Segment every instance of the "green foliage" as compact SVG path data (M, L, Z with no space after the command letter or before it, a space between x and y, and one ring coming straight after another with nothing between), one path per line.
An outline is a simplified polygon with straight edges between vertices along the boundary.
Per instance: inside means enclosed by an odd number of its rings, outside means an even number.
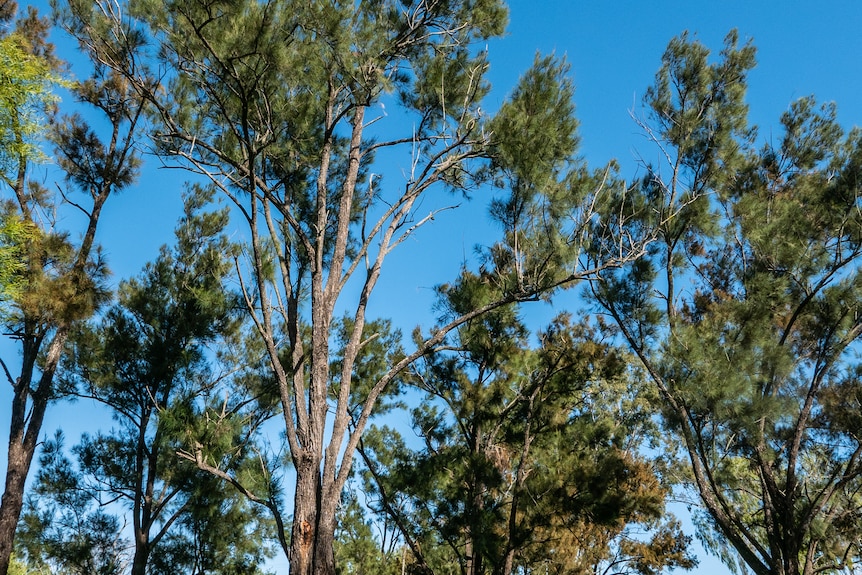
M670 43L655 83L645 96L652 122L645 125L668 159L666 166L651 166L641 185L631 188L628 200L664 217L644 216L641 229L656 236L649 256L597 284L594 293L646 367L663 398L665 423L675 433L690 469L682 479L700 494L704 512L700 517L704 541L732 564L739 561L756 574L838 572L860 557L858 521L859 503L855 493L862 475L857 459L862 446L856 433L845 426L847 409L859 409L851 375L858 372L856 349L862 328L859 317L862 223L857 176L860 142L857 130L845 135L836 120L834 105L817 106L812 98L797 100L781 118L784 133L778 143L755 149L744 100L746 72L753 66L753 47L737 47L735 34L729 35L718 62L708 63L708 49L684 36Z
M29 235L24 244L25 252L22 261L25 269L17 297L13 300L16 306L6 318L7 324L17 331L23 331L25 322L36 322L46 327L62 323L67 324L87 319L101 306L110 300L111 295L105 282L110 272L100 254L94 259L80 265L77 251L65 235L52 232L44 233L40 232Z
M186 448L211 400L214 384L220 377L218 359L226 356L237 335L236 298L223 284L232 267L228 258L234 250L222 233L227 222L226 211L202 212L211 199L212 193L196 187L187 197L185 214L176 228L177 244L173 249L163 248L158 259L137 278L121 283L117 303L96 323L76 331L60 379L68 394L94 399L109 408L120 429L85 436L73 450L78 460L78 472L66 461L54 470L81 488L77 493L81 501L69 501L50 476L43 473L38 478L43 495L34 512L50 518L93 502L111 499L123 503L133 518L134 554L130 561L133 573L173 573L182 568L225 574L254 573L268 552L261 535L266 522L220 480L197 469L195 465L177 457L177 451ZM92 537L94 526L83 525L80 530ZM207 348L216 344L223 348L219 354ZM42 522L42 538L49 523Z
M37 232L35 227L17 217L12 211L6 211L0 218L0 306L8 306L11 302L20 297L24 281L24 274L25 268L23 259L28 239Z
M124 572L126 543L120 533L120 520L100 507L82 483L82 477L64 454L62 433L58 431L54 439L44 443L40 457L40 469L19 529L19 544L25 551L28 565L38 569L47 568L53 573L76 575L118 575Z
M530 350L529 334L512 307L503 307L464 324L445 346L448 352L425 357L413 375L426 395L412 412L413 427L424 447L409 450L398 434L389 428L373 429L364 439L362 451L366 466L364 474L371 509L397 526L412 552L413 568L446 574L457 564L461 573L510 573L545 568L558 573L584 573L612 561L641 573L660 572L669 567L692 567L693 561L685 550L687 541L675 523L662 523L666 491L650 462L636 454L654 432L650 405L621 352L602 340L599 329L561 316L537 336L541 346ZM480 306L491 288L467 273L459 284L446 289L443 306L451 313ZM627 532L635 524L654 530L652 542L639 544Z
M201 573L210 573L224 575L267 575L260 565L271 555L265 538L271 527L259 508L243 498L238 497L231 487L221 480L208 474L199 473L192 484L185 487L190 490L189 503L177 526L159 544L157 552L153 554L147 572L157 575L172 575L183 566Z
M16 30L0 39L0 176L18 202L4 205L0 235L0 283L5 304L15 303L18 311L3 315L13 326L28 315L30 320L40 322L63 322L88 317L98 304L105 301L104 291L98 284L105 271L100 261L89 262L88 269L72 270L75 257L74 249L62 233L46 229L34 220L32 211L40 208L51 209L52 205L43 189L34 182L26 183L28 167L46 159L40 148L41 141L48 135L48 120L53 121L58 98L52 90L58 86L72 87L57 74L59 64L52 55L52 46L45 42L46 24L33 11L17 23ZM73 173L84 174L80 163L65 166Z
M132 184L139 166L137 155L131 148L134 128L140 113L139 102L98 64L91 78L79 83L64 82L59 75L61 64L53 54L53 46L47 42L48 23L32 10L17 22L15 32L0 39L0 175L15 198L4 210L4 245L14 251L20 265L13 285L15 309L5 320L19 337L23 336L25 322L40 326L39 333L88 318L110 298L103 281L109 272L93 239L101 208L110 193ZM80 116L58 117L56 107L58 99L51 89L60 86L69 88L83 101L106 113L113 126L107 142ZM46 159L39 148L40 140L48 137L56 144L56 154L52 160L62 168L70 189L61 189L62 202L58 203L51 193L36 182L27 180L30 165ZM54 220L60 207L67 203L87 216L80 244L76 245ZM72 190L81 191L92 203L92 207L72 199Z
M358 417L372 386L389 371L390 367L404 358L403 339L401 332L393 328L390 320L381 319L368 322L363 328L361 346L353 362L348 410L352 418ZM330 364L331 380L330 393L333 399L337 399L340 392L344 366L344 353L354 326L353 320L345 315L333 327L333 332L336 351ZM374 411L375 416L383 415L402 404L397 399L409 382L409 375L394 379L375 406Z
M51 90L61 83L50 61L33 53L31 43L20 33L13 33L0 38L0 177L12 190L20 188L21 171L25 169L28 163L44 159L39 149L40 140L47 128L43 120L58 98Z
M576 155L579 142L573 100L574 88L566 61L555 58L537 56L533 65L521 78L510 99L504 103L489 124L490 138L489 154L491 161L489 172L497 186L507 188L507 194L491 201L490 216L504 229L504 239L487 250L485 267L496 275L494 280L503 291L534 290L548 294L571 274L582 245L581 228L592 216L592 200L603 192L607 174L590 175Z
M13 555L9 566L8 575L28 575L28 571L26 565Z
M718 62L709 63L710 52L706 47L683 34L670 42L662 58L662 67L656 75L655 85L647 89L644 99L655 127L652 135L673 154L672 161L690 176L688 188L690 194L697 195L720 180L737 159L741 151L740 144L752 136L746 123L747 106L744 102L747 72L755 65L755 49L749 43L739 48L737 32L733 31L727 35Z
M572 159L579 142L576 132L578 123L574 116L574 87L569 75L569 66L564 62L551 57L537 57L532 68L524 74L510 99L505 102L490 124L494 134L494 160L513 180L517 195L525 196L511 201L529 201L534 194L542 192L556 185L561 172ZM518 138L509 137L513 134L519 134ZM501 220L506 221L506 216L501 215Z
M384 536L389 535L389 540L375 537L372 521L366 517L366 512L359 502L355 492L347 489L342 496L342 500L339 510L339 518L335 542L335 552L336 574L341 575L360 575L366 573L373 573L383 575L397 575L401 572L404 550L396 547L397 537L384 531Z

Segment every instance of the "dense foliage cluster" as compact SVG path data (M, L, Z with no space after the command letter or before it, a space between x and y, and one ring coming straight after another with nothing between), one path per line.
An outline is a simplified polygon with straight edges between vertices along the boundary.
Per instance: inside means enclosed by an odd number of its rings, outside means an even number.
M672 493L691 502L700 539L732 568L763 575L856 573L862 556L862 364L858 363L862 318L862 132L840 127L833 107L802 98L783 115L781 138L762 146L747 118L746 76L755 64L755 49L730 33L718 57L684 34L669 43L638 122L661 159L630 182L613 163L593 170L578 154L579 137L568 64L555 56L539 56L497 111L482 109L489 91L487 39L504 33L508 12L501 0L128 0L56 2L52 22L71 36L89 62L89 76L71 83L47 40L48 21L0 1L0 320L20 356L0 358L11 396L6 476L0 512L0 574L263 574L272 556L283 556L294 575L411 574L419 575L656 574L697 564L679 522L665 507ZM469 200L490 195L487 211L502 233L452 278L438 278L436 320L405 337L389 319L368 316L387 258L421 227L454 207L453 195ZM97 234L104 207L118 191L135 188L144 146L188 177L174 241L112 294ZM42 442L45 411L59 399L94 402L112 415L112 427L93 427L70 446L61 432ZM578 306L541 327L526 321L529 303L579 286ZM33 166L52 158L57 192L31 180ZM86 110L64 115L55 93L70 91Z

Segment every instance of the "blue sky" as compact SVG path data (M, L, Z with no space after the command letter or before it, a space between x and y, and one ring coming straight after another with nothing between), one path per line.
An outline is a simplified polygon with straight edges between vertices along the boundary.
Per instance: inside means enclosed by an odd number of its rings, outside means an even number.
M539 53L566 56L576 86L575 103L580 124L581 154L594 169L613 159L620 161L623 176L633 178L637 170L636 157L655 154L629 114L639 113L642 95L653 79L668 40L686 30L717 53L728 30L737 28L742 41L752 39L757 49L758 65L749 76L750 121L760 126L760 141L764 143L777 128L779 116L795 99L815 93L819 101L837 101L840 120L848 127L862 122L862 34L862 4L847 0L816 2L794 0L745 2L736 0L718 2L670 0L590 0L586 1L548 0L542 1L516 0L510 3L510 23L506 36L489 42L490 78L494 87L486 108L495 109ZM174 218L181 208L178 186L183 175L174 170L158 169L158 161L147 157L147 168L138 186L111 200L99 231L117 279L137 272L163 242L170 241ZM469 208L470 216L451 213L423 232L417 241L430 241L444 227L447 236L465 220L475 224L478 217L486 221L478 202ZM475 234L465 234L463 245L454 248L454 259L460 261L456 252L469 255ZM62 37L56 36L61 56L74 57ZM484 234L491 230L482 225L476 232Z
M717 53L727 32L736 27L742 40L752 39L757 49L758 66L749 76L750 121L760 126L759 143L778 136L778 118L794 99L814 94L820 102L836 101L840 120L847 129L862 122L862 1L749 0L698 1L666 0L515 0L510 3L510 24L506 37L488 43L493 87L488 109L495 109L538 53L564 55L569 60L576 88L575 102L580 123L581 154L593 169L617 158L626 177L636 176L638 156L650 158L655 154L629 114L639 113L641 98L659 66L662 52L670 39L686 30ZM480 201L457 212L447 212L405 244L391 257L380 286L377 313L393 316L406 333L417 323L429 324L433 285L453 278L462 260L470 257L474 243L493 240L491 228ZM171 230L180 211L181 172L159 169L157 160L150 158L140 184L108 202L98 233L117 280L138 273L145 262L154 258L160 245L171 240ZM50 410L43 433L50 436L56 426L66 426L69 444L77 441L76 422L82 429L90 425L93 411L86 406L61 404ZM0 385L0 445L6 445L9 388ZM539 307L525 310L537 324L553 313L553 309ZM697 573L721 573L714 560L705 560ZM68 43L60 42L60 57L71 57ZM0 342L0 353L8 354L8 343ZM5 450L0 461L0 472L4 472ZM415 267L417 257L424 263Z

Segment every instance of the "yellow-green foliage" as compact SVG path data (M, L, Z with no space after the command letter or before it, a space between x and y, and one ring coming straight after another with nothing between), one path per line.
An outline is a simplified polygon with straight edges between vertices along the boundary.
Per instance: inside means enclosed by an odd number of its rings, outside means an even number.
M13 555L9 566L8 575L27 575L28 571L24 563L18 559Z
M16 298L20 293L22 287L24 267L23 252L26 240L38 232L31 223L21 219L12 213L7 212L0 215L0 309L10 301Z
M11 34L0 39L0 177L9 184L14 186L19 168L27 158L39 157L37 142L38 136L44 128L45 110L56 102L57 97L52 91L53 86L62 82L52 69L50 63L30 53L25 39L20 34Z

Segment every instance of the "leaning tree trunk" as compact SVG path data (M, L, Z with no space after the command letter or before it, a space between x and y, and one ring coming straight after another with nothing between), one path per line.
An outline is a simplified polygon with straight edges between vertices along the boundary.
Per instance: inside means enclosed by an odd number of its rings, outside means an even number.
M8 466L6 475L5 488L0 505L0 575L6 575L10 564L17 524L23 508L23 500L24 486L32 458L33 450L28 450L20 443L19 438L12 436L9 442Z
M51 341L46 351L44 365L35 393L29 387L34 371L36 359L36 352L27 353L28 347L36 350L36 346L25 346L25 352L21 374L13 386L14 395L10 420L10 432L7 456L7 468L3 495L0 504L0 575L7 575L14 545L14 540L18 522L23 509L25 485L36 449L50 394L49 392L61 352L65 344L67 331L60 328ZM28 415L28 398L31 402Z

